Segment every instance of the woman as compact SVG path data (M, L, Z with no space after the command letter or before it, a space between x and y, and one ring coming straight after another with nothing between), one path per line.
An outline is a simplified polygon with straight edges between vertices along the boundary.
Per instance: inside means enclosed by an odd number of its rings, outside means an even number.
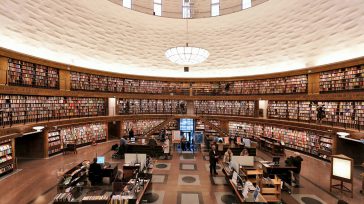
M249 153L247 149L245 147L240 154L240 156L249 156Z
M169 157L170 150L170 146L168 136L166 136L165 139L163 146L164 153L165 157L165 159L168 159Z
M231 161L233 154L230 148L229 147L227 151L226 151L224 155L223 162L228 163Z

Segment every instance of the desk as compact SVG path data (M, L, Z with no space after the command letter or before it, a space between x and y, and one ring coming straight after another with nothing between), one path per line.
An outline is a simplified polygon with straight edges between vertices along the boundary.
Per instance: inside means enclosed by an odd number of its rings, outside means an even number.
M273 155L283 155L284 153L284 146L282 146L276 139L265 137L261 137L259 141L259 145L260 149L264 150L265 151L269 152Z
M102 177L106 177L110 178L110 182L114 181L116 174L117 176L118 169L118 165L116 164L110 164L110 166L106 166L108 167L102 169Z
M284 164L280 163L280 165L271 165L267 163L269 161L261 161L263 171L266 176L276 175L280 177L284 182L290 185L291 185L291 172L289 172L298 168L294 166L287 166Z
M236 185L233 183L231 179L229 179L229 182L234 191L240 202L241 203L267 203L267 202L263 196L259 193L256 201L254 201L253 194L253 192L249 192L246 198L243 197L241 192L237 189Z
M143 153L149 155L153 154L152 153L152 150L151 145L150 147L147 143L145 144L140 143L142 142L137 142L135 143L128 143L127 149L126 153ZM163 149L161 145L156 145L153 153L158 156L159 155L163 155Z

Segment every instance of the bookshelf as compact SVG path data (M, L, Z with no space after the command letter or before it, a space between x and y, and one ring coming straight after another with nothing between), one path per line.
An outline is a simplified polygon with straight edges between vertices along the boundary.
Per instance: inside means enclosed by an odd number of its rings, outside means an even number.
M131 114L186 114L187 112L187 102L183 100L167 100L158 99L160 100L152 99L118 99L118 104L117 102L119 113L120 115Z
M63 144L61 138L60 131L56 130L58 131L51 131L47 133L48 145L48 155L50 156L61 152L63 148Z
M135 136L141 136L146 133L148 132L153 128L157 126L163 122L165 120L157 119L151 119L149 120L126 120L122 121L121 128L121 135L126 136L128 136L128 133L131 128L132 128Z
M61 148L66 146L68 144L75 144L78 146L83 146L88 145L94 142L99 142L106 141L107 139L108 130L107 123L90 123L88 124L78 125L59 128L59 132L61 143Z
M229 127L229 135L232 135L252 139L254 139L254 125L248 123L242 122L234 122L230 121L228 125Z
M5 175L5 174L9 173L15 169L14 149L14 145L13 144L14 140L10 139L5 139L7 140L0 140L0 177Z
M326 134L322 132L298 130L294 128L285 128L273 125L265 125L257 123L243 122L233 121L229 121L229 135L238 133L241 137L246 134L249 138L255 141L262 140L269 144L272 142L267 142L268 140L275 141L278 143L284 142L285 148L291 149L297 151L317 157L322 159L328 161L333 151L333 147L335 142L331 134Z
M194 101L194 106L196 115L197 114L202 114L221 115L234 115L249 116L254 117L255 111L255 101L215 101L209 100L211 101Z
M320 73L320 92L336 92L352 90L363 90L364 88L364 65L357 65L357 66L342 68L328 71Z
M288 106L287 101L268 101L268 118L286 119L287 119L288 115Z
M15 95L0 95L0 112L1 120L0 120L2 127L15 124L26 123L60 119L67 118L97 116L106 115L106 99L102 98L91 98L69 97L40 96Z
M192 83L192 87L194 95L236 95L259 94L285 94L302 93L306 93L307 91L308 78L307 75L297 75L299 76L294 76L274 78L267 79L253 80L240 81L222 82L214 82L196 83Z
M288 119L293 120L298 120L299 112L299 102L297 101L287 101L288 117Z
M20 60L9 58L8 61L8 84L18 86L28 86L42 88L59 89L59 71L58 69L46 66Z
M273 118L291 120L297 120L301 122L309 122L317 123L317 109L320 105L325 107L325 113L326 117L322 121L323 124L335 126L340 126L349 128L360 129L364 128L363 124L364 118L363 110L364 106L364 101L268 101L268 117Z
M98 91L107 92L136 93L161 94L190 95L190 88L192 91L193 95L237 95L260 94L283 94L306 93L307 89L308 78L307 75L302 75L265 79L240 81L218 82L171 82L151 80L145 80L122 78L112 77L76 72L71 72L71 84L72 90Z

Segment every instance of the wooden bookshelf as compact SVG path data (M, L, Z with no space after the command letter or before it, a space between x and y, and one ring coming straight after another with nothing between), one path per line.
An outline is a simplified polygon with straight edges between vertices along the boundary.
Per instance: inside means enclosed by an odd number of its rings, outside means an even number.
M325 107L325 113L326 117L322 121L322 123L327 125L347 127L347 128L362 129L364 128L363 123L364 118L363 109L364 101L269 101L268 106L268 117L270 118L290 120L297 120L301 122L308 122L317 123L317 109L320 105Z
M121 135L126 136L128 136L129 130L132 129L133 129L134 135L137 136L141 136L148 132L153 128L157 126L163 122L165 120L157 119L151 119L149 120L126 120L122 121L121 128Z
M19 60L10 58L8 60L8 84L18 86L28 86L35 87L44 88L59 89L59 70L55 68L50 67L43 65L33 63Z
M355 66L349 67L322 72L320 74L320 92L324 93L327 92L338 92L352 90L363 90L364 88L364 65L359 65Z
M195 113L198 114L202 114L221 115L234 115L249 116L254 117L255 113L255 101L215 101L209 100L211 101L194 101Z
M120 115L131 114L186 114L187 112L187 102L183 100L166 100L158 99L160 100L154 99L118 99L118 112Z
M12 139L7 139L3 140L0 140L0 177L5 175L5 174L9 173L15 169L15 151L14 140Z
M47 133L48 147L48 155L50 156L61 152L63 148L63 145L60 132L61 131L57 130L55 131L51 131Z
M272 125L267 125L256 123L245 122L229 121L229 134L237 134L241 136L247 135L247 137L255 141L259 141L264 140L264 147L270 149L267 151L273 151L273 143L281 144L282 141L284 143L284 147L320 158L328 161L331 155L334 150L335 142L333 137L330 132L326 134L322 132L308 131L298 130L294 128L285 128L279 127Z
M288 106L287 101L269 101L268 104L268 118L286 119L288 118Z
M60 139L62 142L62 146L60 146L64 148L67 144L76 144L77 146L81 146L88 145L95 142L95 143L105 141L108 139L108 128L107 123L90 123L88 124L76 125L59 128Z
M65 118L84 117L106 115L107 104L106 103L106 99L102 98L90 98L68 97L35 96L15 95L0 95L0 106L1 126L10 126L14 124L37 122L41 121L61 119Z

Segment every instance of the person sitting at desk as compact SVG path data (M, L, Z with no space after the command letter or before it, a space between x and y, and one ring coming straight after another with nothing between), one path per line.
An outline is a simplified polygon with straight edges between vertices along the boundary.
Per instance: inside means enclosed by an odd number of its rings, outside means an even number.
M231 161L233 154L230 148L229 147L227 151L226 151L224 155L223 162L228 163Z
M247 149L245 148L241 151L240 156L249 156L249 153Z
M127 152L127 139L126 141L125 137L121 137L120 142L119 151L118 149L118 154L122 156L123 155Z
M91 183L91 185L101 184L102 182L102 167L101 165L97 163L97 158L94 158L93 162L90 166L88 176Z
M230 145L231 144L236 143L236 136L234 135L230 135L229 140Z
M185 136L183 135L181 139L181 147L182 151L186 151L186 141L187 141Z

